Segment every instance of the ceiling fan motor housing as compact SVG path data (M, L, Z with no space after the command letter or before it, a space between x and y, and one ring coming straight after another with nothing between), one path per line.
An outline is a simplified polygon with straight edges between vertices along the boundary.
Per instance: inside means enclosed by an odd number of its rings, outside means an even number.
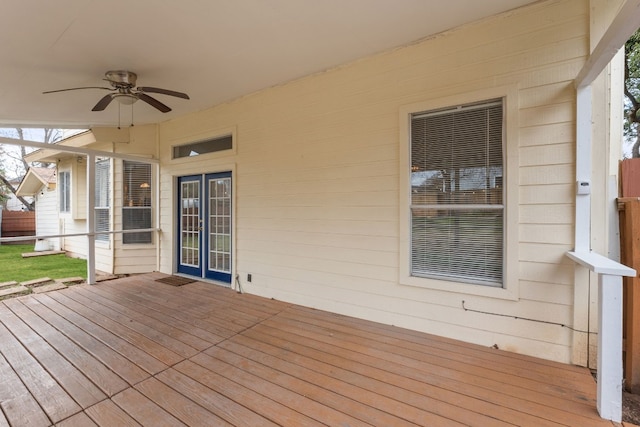
M129 71L123 70L113 70L105 72L105 77L107 81L111 82L115 87L125 86L126 87L132 87L136 86L137 76L135 73Z

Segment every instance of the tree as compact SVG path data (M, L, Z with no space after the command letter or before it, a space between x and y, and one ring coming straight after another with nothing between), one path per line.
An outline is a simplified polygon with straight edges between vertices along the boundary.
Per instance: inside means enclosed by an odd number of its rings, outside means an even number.
M631 151L631 157L636 158L640 157L640 134L638 131L638 126L640 122L640 28L629 38L625 45L624 92L626 96L625 109L624 135L626 140L633 143Z
M15 178L23 178L30 165L23 158L28 154L26 146L6 146L0 145L0 202L7 201L9 193L13 193L24 206L26 210L34 210L34 203L28 201L22 197L16 194L17 187L13 185L11 181ZM46 143L51 143L61 139L62 134L59 129L51 129L47 128L39 129L27 129L18 127L13 129L0 129L0 134L11 137L16 137L21 140L25 140L25 134L39 134L38 139ZM38 163L37 166L46 167L51 165L47 163Z

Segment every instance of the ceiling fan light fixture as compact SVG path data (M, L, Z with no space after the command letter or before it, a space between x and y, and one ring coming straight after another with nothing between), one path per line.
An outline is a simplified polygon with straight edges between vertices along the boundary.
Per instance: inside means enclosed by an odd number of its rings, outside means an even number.
M139 99L135 96L130 94L114 94L113 97L116 100L121 104L124 105L131 105L135 103Z

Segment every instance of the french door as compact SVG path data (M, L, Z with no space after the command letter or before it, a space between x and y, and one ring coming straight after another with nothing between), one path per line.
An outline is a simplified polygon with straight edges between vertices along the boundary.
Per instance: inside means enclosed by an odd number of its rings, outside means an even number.
M230 172L178 177L178 272L198 277L210 279L230 284L232 268L232 185Z

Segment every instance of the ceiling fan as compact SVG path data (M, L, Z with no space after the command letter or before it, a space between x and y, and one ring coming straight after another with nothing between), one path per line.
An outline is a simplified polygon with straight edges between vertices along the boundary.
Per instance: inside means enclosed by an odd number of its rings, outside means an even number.
M188 95L184 93L155 87L136 87L137 74L124 70L106 71L104 80L110 83L111 88L94 86L72 88L48 91L42 93L46 94L67 91L85 89L99 89L112 91L97 102L91 111L103 111L115 98L122 104L131 105L140 99L163 113L171 112L171 108L154 98L148 95L148 93L162 94L176 97L184 99L190 99Z

